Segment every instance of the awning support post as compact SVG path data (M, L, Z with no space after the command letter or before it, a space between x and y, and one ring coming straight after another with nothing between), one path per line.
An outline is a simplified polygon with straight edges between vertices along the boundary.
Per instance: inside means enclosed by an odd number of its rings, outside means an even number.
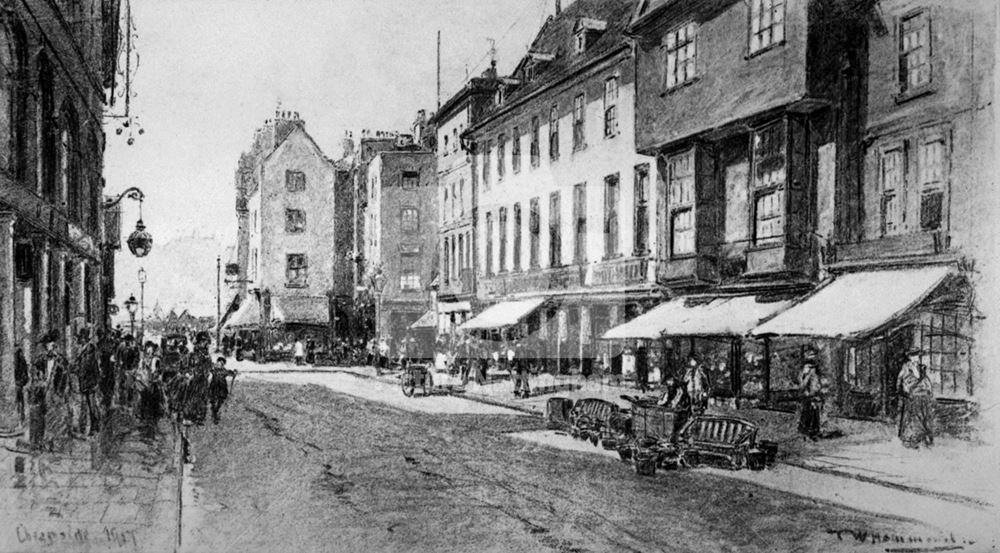
M763 364L764 380L763 384L764 400L765 404L770 405L771 403L771 362L770 341L770 337L764 337L763 342L764 355Z

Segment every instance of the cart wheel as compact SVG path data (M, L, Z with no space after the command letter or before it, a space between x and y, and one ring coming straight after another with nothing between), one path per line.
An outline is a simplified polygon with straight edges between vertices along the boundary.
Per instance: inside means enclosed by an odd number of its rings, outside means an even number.
M406 397L412 397L414 393L415 389L414 380L412 376L404 374L400 379L402 391Z

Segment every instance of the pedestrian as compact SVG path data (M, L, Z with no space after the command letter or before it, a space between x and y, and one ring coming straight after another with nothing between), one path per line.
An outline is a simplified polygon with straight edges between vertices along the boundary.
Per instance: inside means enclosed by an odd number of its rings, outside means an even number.
M30 381L30 372L27 360L25 356L23 348L19 347L15 352L15 364L14 377L16 390L16 394L15 398L17 406L19 423L24 424L26 416L25 406L26 400L26 388Z
M672 429L670 441L675 444L682 433L684 428L692 415L692 403L686 387L683 383L678 381L673 375L668 375L665 382L666 390L657 405L669 407L674 413Z
M138 407L137 411L138 417L145 427L147 434L151 436L155 431L159 420L163 412L163 400L162 375L160 367L160 358L157 346L153 341L147 341L144 345L144 350L141 362L136 372L136 383L138 395Z
M184 386L184 400L183 404L185 424L193 424L200 425L204 424L208 403L208 389L210 373L212 368L212 361L208 347L210 338L207 332L200 332L195 336L194 351L189 354L186 365L186 382Z
M130 409L134 407L134 371L138 366L139 354L135 347L134 338L131 334L126 334L117 348L115 353L116 375L116 385L118 405Z
M821 434L821 414L825 397L825 388L818 361L818 352L814 346L808 346L805 350L802 370L799 379L800 401L800 417L798 429L805 439L815 441L819 439Z
M231 376L235 377L236 372L226 368L226 359L223 357L218 357L212 369L209 386L209 399L213 422L214 424L218 424L220 420L220 412L221 408L228 397L230 390L229 385L226 379Z
M918 350L908 352L908 358L897 377L897 384L902 399L899 434L902 443L906 447L915 449L922 443L927 446L933 445L936 428L936 403L933 393L933 386L927 374L927 367L922 362L923 351Z
M380 337L378 344L378 362L376 366L376 371L379 376L383 370L387 370L390 350L388 342L385 337Z
M293 354L296 366L299 366L303 364L305 354L305 350L304 345L301 339L297 338L294 343L293 350Z
M95 337L91 337L89 329L84 328L79 331L78 340L81 344L75 363L75 369L79 392L80 410L80 416L77 430L81 434L94 435L99 428L100 424L99 410L96 404L95 396L101 380L100 359L101 354Z
M68 379L66 358L55 348L60 336L54 330L45 334L40 340L43 350L34 361L34 373L40 381L40 389L36 390L34 399L41 402L41 433L44 437L44 445L49 451L61 450L70 437L71 418L66 393Z
M708 377L696 356L690 355L688 361L688 366L685 371L684 382L686 389L692 405L692 412L695 414L701 414L706 410L709 398L710 385Z
M312 364L315 363L316 345L315 341L311 338L306 341L306 363ZM342 360L343 356L343 352L342 341L339 350L339 356Z

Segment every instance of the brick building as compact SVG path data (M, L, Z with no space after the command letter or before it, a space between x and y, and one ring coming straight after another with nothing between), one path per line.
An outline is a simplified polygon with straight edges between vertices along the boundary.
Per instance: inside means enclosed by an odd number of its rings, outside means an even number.
M51 330L59 335L63 352L73 354L73 333L84 326L105 327L108 301L114 296L113 262L117 225L105 225L103 197L104 106L114 92L119 30L119 4L115 1L53 1L27 0L0 6L0 161L0 388L5 405L13 405L13 374L16 349L21 348L28 359L34 354L38 337Z
M636 76L632 44L623 34L636 4L630 1L578 0L546 21L512 75L502 79L491 109L465 133L475 145L476 292L481 303L495 306L464 325L466 329L500 330L491 316L499 310L521 309L513 333L537 338L538 354L555 360L563 371L586 365L599 355L597 340L607 329L635 315L660 297L654 281L657 214L653 200L656 169L653 158L636 152L634 123Z
M381 300L376 327L378 334L394 345L405 334L409 327L431 307L430 286L436 274L437 264L438 211L435 160L434 153L412 142L412 136L399 136L395 149L376 152L367 164L365 180L368 194L365 207L364 252L365 271L363 277L372 296ZM376 281L383 286L379 291Z

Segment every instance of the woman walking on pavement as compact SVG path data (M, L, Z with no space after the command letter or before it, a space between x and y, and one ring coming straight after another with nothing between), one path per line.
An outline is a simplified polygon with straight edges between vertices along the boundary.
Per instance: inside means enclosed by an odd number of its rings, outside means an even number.
M800 418L798 428L799 432L807 439L816 441L820 438L821 414L825 396L825 388L817 359L818 351L812 346L808 346L804 353L803 368L799 378L800 394Z
M933 394L933 386L927 374L927 367L921 362L922 350L909 351L907 360L897 378L897 383L902 399L899 436L904 446L915 449L922 443L928 446L933 445L936 423L935 401Z

